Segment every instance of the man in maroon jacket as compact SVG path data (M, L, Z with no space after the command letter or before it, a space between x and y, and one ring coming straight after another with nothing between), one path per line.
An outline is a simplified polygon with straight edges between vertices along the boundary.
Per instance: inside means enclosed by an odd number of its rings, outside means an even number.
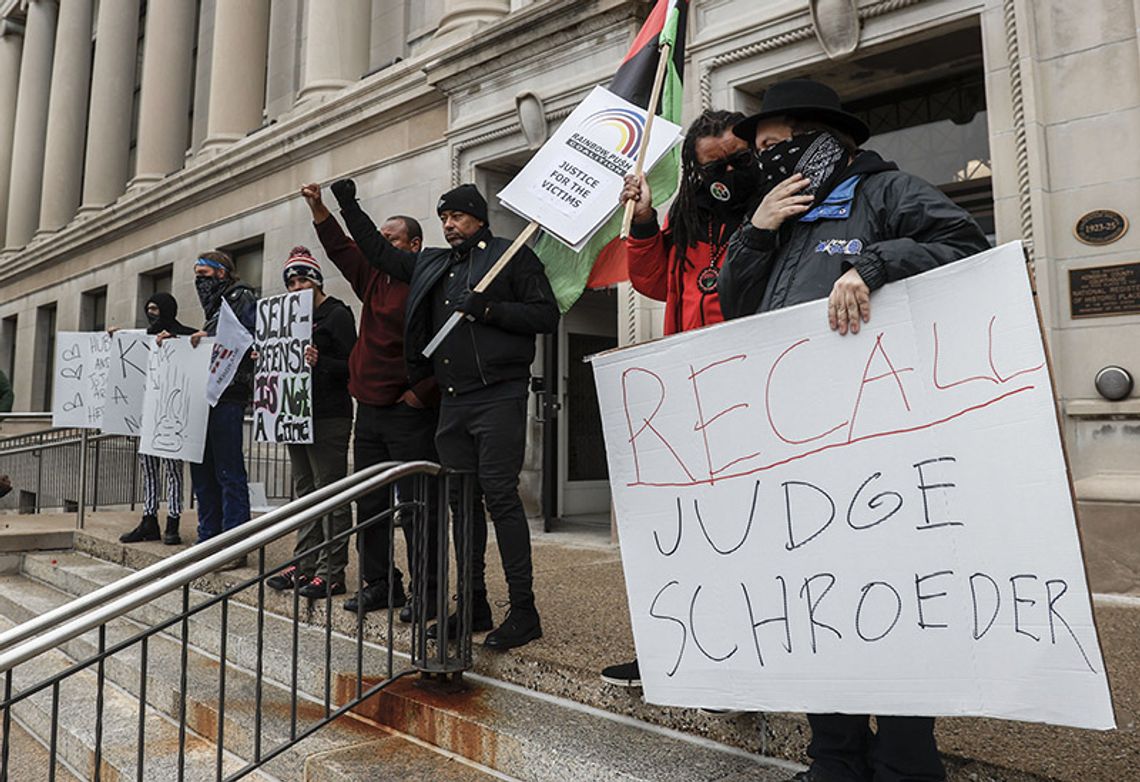
M408 286L371 266L323 203L319 185L309 183L300 190L311 211L317 234L328 256L345 277L362 303L359 336L349 358L349 390L357 405L354 439L354 465L357 470L384 461L439 460L434 441L438 420L439 390L433 377L410 386L404 356L403 335ZM357 535L364 589L343 604L348 611L388 608L389 519L385 518ZM419 251L423 233L414 218L392 217L380 228L390 243L412 252ZM363 523L389 509L389 493L385 488L357 501L358 523ZM428 617L434 616L435 568L435 525L430 523L427 567ZM412 608L407 602L399 568L394 569L393 607L402 607L400 621L411 622ZM411 529L404 528L409 563L415 562ZM397 491L410 498L415 487L409 479L398 484ZM429 520L436 518L435 492L429 492Z

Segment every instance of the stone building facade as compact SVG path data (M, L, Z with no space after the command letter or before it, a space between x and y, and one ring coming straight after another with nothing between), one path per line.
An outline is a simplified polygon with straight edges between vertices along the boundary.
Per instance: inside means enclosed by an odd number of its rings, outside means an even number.
M197 314L190 269L198 251L218 247L235 253L242 276L267 293L277 291L279 263L295 243L317 243L297 191L301 183L353 176L372 215L407 212L423 219L431 244L442 240L432 212L436 195L459 181L475 181L489 194L501 187L594 84L608 81L652 3L638 0L0 0L0 368L12 374L18 411L49 406L53 332L139 324L141 303L153 290L171 289L191 323ZM1140 0L769 0L692 0L687 51L686 120L708 105L750 110L774 80L805 74L830 82L875 131L869 145L933 182L974 213L997 243L1022 238L1029 247L1085 533L1098 552L1089 562L1096 580L1137 578L1140 562L1116 550L1140 550L1140 398L1106 399L1093 381L1105 366L1140 372L1137 310L1128 304L1140 242L1136 229L1107 244L1085 244L1074 227L1085 213L1108 209L1127 219L1140 213L1140 42ZM600 436L589 383L579 358L604 347L660 334L660 308L623 287L587 293L535 364L544 392L534 397L528 495L537 513L544 473L547 515L609 514ZM1074 310L1075 297L1095 296L1116 284L1113 314ZM509 236L523 222L493 207L495 232ZM333 274L329 292L352 302L345 282ZM1080 273L1088 267L1110 267L1101 276Z

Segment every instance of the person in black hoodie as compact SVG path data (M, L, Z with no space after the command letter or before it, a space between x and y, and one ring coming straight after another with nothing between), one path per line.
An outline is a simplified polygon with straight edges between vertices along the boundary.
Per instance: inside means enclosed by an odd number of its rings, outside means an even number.
M252 396L254 365L250 351L246 351L232 380L209 413L203 460L201 464L191 463L192 483L198 505L198 542L203 541L245 523L250 517L248 481L243 452L244 412ZM250 287L240 282L233 260L226 252L201 252L195 263L195 288L206 318L203 328L188 337L196 348L201 338L216 335L222 300L226 301L238 320L252 334L255 328L257 295ZM219 569L245 567L245 557L238 557ZM164 331L157 336L159 342L174 335Z
M304 353L306 364L310 367L313 405L313 443L288 445L296 496L300 497L346 476L348 446L353 420L352 400L348 390L349 371L348 359L356 340L356 320L346 303L324 293L321 266L306 246L297 246L291 250L283 269L283 280L289 293L309 289L313 294L313 323L312 338ZM348 538L342 538L327 546L321 544L352 526L351 508L346 505L298 530L293 555L311 552L299 561L266 581L271 588L285 590L299 583L301 597L318 598L345 593L345 572L348 561Z
M486 201L473 184L462 185L442 195L436 207L449 248L426 248L415 254L393 247L359 206L354 182L342 179L331 186L351 235L370 264L409 284L404 346L412 384L434 372L442 397L436 444L444 467L476 473L479 491L475 496L472 548L473 594L471 612L474 631L491 630L493 623L483 575L487 534L483 500L492 519L508 587L510 610L505 620L484 639L485 647L502 650L520 646L543 635L534 597L529 528L517 487L525 450L528 382L535 351L535 335L555 331L560 313L540 260L524 246L483 293L472 290L512 242L491 235ZM422 352L436 331L457 310L466 316L429 359ZM453 631L457 623L454 613L447 621Z
M177 545L181 543L179 529L183 490L183 462L179 459L168 459L140 453L139 458L142 469L144 503L144 513L138 526L120 537L120 542L131 543L162 540L166 545ZM148 299L145 306L145 313L148 323L147 334L156 335L164 332L176 336L188 336L196 330L177 321L178 306L176 299L169 293L157 292ZM161 534L157 520L161 482L161 474L165 470L168 507L165 529ZM113 334L116 329L111 327L107 332Z
M857 332L870 320L872 293L883 285L989 249L988 240L973 219L937 188L858 146L870 138L869 128L858 117L843 111L838 95L825 85L805 78L774 83L764 95L761 111L736 125L733 131L756 151L763 181L752 217L731 238L718 284L723 313L730 319L826 298L829 327L840 335ZM934 718L918 716L877 716L877 733L871 733L868 714L807 714L812 734L808 752L813 764L789 782L939 782L946 777L934 736Z

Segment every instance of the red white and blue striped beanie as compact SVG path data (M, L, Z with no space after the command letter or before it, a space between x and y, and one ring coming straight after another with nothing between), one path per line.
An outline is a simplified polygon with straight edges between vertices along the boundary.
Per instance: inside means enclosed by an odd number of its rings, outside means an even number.
M291 249L288 259L284 262L283 273L283 279L286 287L292 278L299 276L315 281L317 285L323 287L323 277L320 265L307 247L297 246Z

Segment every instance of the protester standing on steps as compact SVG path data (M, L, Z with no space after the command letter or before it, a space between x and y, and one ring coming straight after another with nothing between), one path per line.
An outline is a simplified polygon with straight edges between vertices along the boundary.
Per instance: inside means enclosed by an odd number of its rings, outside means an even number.
M509 592L510 610L505 620L484 639L485 647L502 650L520 646L541 637L542 631L534 596L529 526L517 487L525 450L528 383L536 335L556 330L560 314L540 260L524 246L483 293L472 290L511 243L490 233L486 201L473 184L462 185L442 195L436 207L449 248L427 248L415 254L394 247L359 206L353 181L342 180L331 185L349 230L369 262L379 270L410 283L406 318L404 348L412 379L435 373L443 397L436 442L444 467L476 473L477 483L471 544L473 591L471 610L473 630L490 630L493 624L484 578L487 531L482 501L493 522ZM428 359L422 352L433 335L456 310L467 316ZM455 613L447 621L452 629L458 624Z
M343 478L347 473L347 455L353 417L352 400L348 391L349 356L356 341L355 318L346 304L324 292L322 268L307 247L297 246L292 249L284 264L282 275L286 289L291 293L309 289L313 296L312 340L305 348L304 359L310 369L313 406L313 442L309 444L288 444L295 495L303 496ZM313 520L297 531L293 555L303 557L297 563L267 580L267 585L278 590L291 589L297 581L300 595L307 598L320 598L345 593L345 572L348 560L348 539L329 540L352 527L350 508L343 506L321 518Z
M248 482L243 453L243 436L245 408L252 398L254 362L248 351L242 359L232 380L209 413L203 460L201 464L191 464L191 474L198 510L198 543L245 523L250 517ZM257 297L252 288L240 282L232 259L226 252L203 252L197 259L194 268L195 288L205 315L204 327L189 336L192 345L198 347L201 338L216 335L222 300L226 301L239 321L252 334L255 330ZM247 559L243 556L226 563L220 570L244 567ZM160 342L174 335L164 331L156 338Z
M182 542L179 531L180 517L183 505L183 461L178 459L169 459L140 453L139 458L142 474L144 512L139 526L120 536L120 542L127 543L162 540L166 545L177 545ZM156 335L166 333L175 336L189 336L196 330L177 321L178 303L170 293L156 292L145 303L145 314L148 324L146 334ZM165 529L161 534L157 518L162 477L163 472L166 478L168 508ZM107 332L113 334L116 329L111 327Z
M14 400L14 395L10 380L4 372L0 369L0 413L7 413L12 411Z
M358 470L386 461L438 461L434 438L438 422L439 391L434 377L428 375L411 383L404 358L404 320L408 291L407 283L370 266L353 239L347 237L322 200L320 186L311 183L300 190L312 214L313 223L326 254L345 277L362 303L360 334L348 359L348 392L358 401L354 438L354 468ZM348 611L372 611L388 607L389 591L388 573L390 520L386 517L357 534L363 590L343 605ZM426 578L427 617L433 617L436 603L436 534L439 505L435 491L428 491L428 544L426 574L411 573L412 579ZM412 253L418 252L423 240L419 223L408 216L389 217L380 230L395 248ZM387 487L357 500L357 519L361 524L387 511L391 502ZM402 573L394 567L392 607L402 607L399 617L405 624L412 619L413 607L404 593ZM412 529L403 527L410 568L420 559L415 553ZM415 490L412 479L401 481L396 491L409 498Z
M739 226L759 180L754 157L746 143L732 133L732 126L745 118L741 113L707 109L690 126L683 141L681 182L664 228L660 227L646 176L627 175L620 202L635 202L634 216L626 246L630 280L636 291L650 298L665 302L664 331L668 335L723 321L717 290L717 278L729 237ZM638 687L641 683L638 661L634 660L605 667L600 675L605 682L619 686Z
M735 126L733 131L757 151L762 181L757 195L760 201L749 221L731 237L719 281L722 310L729 319L826 298L829 327L839 334L856 333L870 320L872 293L883 285L989 249L987 239L972 218L935 187L883 160L878 154L858 148L870 135L867 125L842 109L837 93L824 85L804 78L773 84L764 94L761 111ZM876 734L870 731L868 715L808 714L812 735L808 750L813 765L793 778L796 782L939 782L946 778L934 737L933 717L879 716Z

